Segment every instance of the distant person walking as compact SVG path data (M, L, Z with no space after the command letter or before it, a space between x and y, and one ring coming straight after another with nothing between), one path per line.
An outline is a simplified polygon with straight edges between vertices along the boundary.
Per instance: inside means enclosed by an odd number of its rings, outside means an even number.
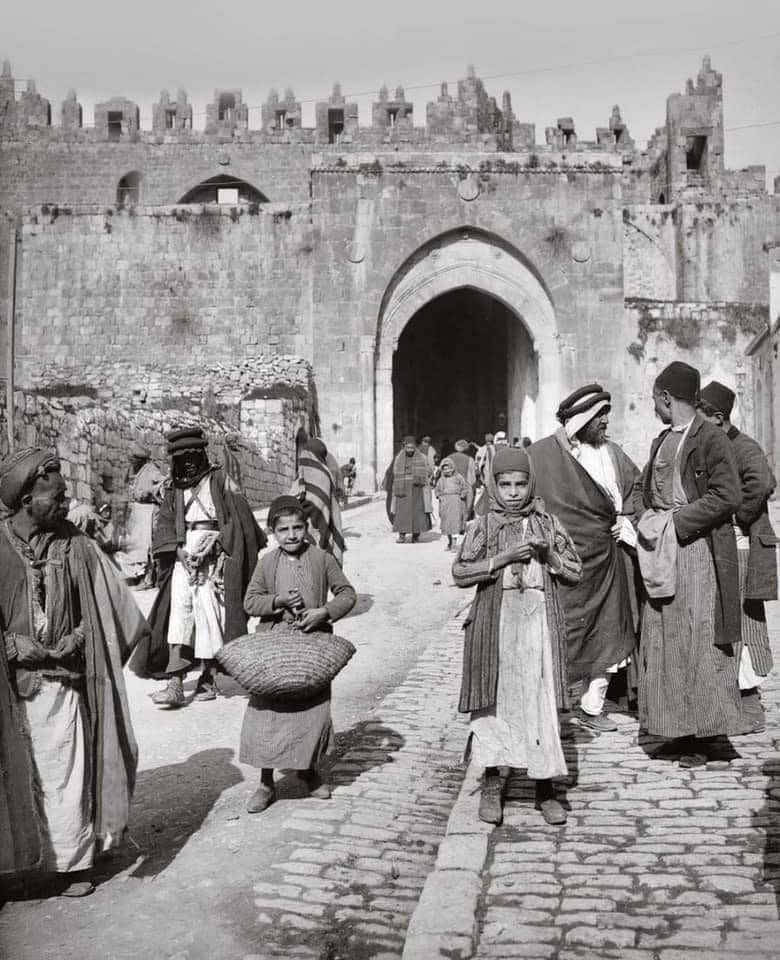
M447 550L451 550L453 546L453 538L460 535L464 532L467 518L467 505L469 494L469 489L465 480L456 470L453 461L450 457L445 457L441 464L441 475L435 485L435 493L439 503L439 520L441 533L447 536Z
M431 471L428 460L417 448L415 436L404 437L403 446L385 475L385 485L390 495L388 506L388 514L393 525L393 530L398 534L397 543L406 543L406 537L410 536L413 543L418 542L421 533L431 529L431 518L425 494L426 488L430 498L430 483Z

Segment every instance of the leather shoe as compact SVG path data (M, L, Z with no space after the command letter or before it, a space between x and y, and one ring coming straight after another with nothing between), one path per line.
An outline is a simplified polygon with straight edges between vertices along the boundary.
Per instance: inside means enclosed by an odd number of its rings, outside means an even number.
M605 714L593 715L588 714L580 708L576 714L576 718L579 724L598 733L615 732L618 728L617 724L613 721Z
M183 706L186 702L183 687L183 680L179 677L172 677L164 689L153 694L151 698L153 703L159 706L173 708Z
M258 813L263 811L276 800L276 792L275 788L261 783L260 785L252 795L247 803L246 809L250 813Z
M536 807L541 812L544 819L549 825L564 825L567 821L567 813L559 801L552 797L541 800L537 800Z
M498 775L485 777L482 785L480 802L478 812L478 818L484 822L500 825L503 819L502 800L502 782Z

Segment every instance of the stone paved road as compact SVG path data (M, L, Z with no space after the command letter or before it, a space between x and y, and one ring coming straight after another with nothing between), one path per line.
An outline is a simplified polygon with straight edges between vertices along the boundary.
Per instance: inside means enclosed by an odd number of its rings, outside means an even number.
M79 902L61 899L9 903L0 912L0 956L6 960L260 960L264 958L310 957L322 960L400 956L406 924L433 861L463 774L460 759L464 730L455 713L461 641L453 616L468 598L448 584L450 559L438 538L416 546L397 546L388 530L382 503L347 513L347 571L360 594L359 614L342 621L338 630L357 644L358 653L334 686L334 717L340 745L332 776L338 786L331 802L295 798L292 777L280 784L283 799L260 816L248 816L243 807L258 775L234 760L245 698L237 686L225 685L225 697L176 712L159 712L148 700L149 685L130 677L131 705L141 753L141 769L131 825L134 846L102 867L103 881L93 896Z
M533 808L531 785L517 774L512 780L504 824L493 832L483 881L477 957L571 960L694 960L742 960L780 957L780 684L776 675L765 685L764 702L768 709L766 733L733 739L738 757L691 771L647 756L657 742L638 737L636 719L613 713L620 726L617 733L592 738L571 726L572 738L565 743L572 782L568 788L569 822L564 828L547 827ZM776 664L780 661L780 603L769 604L770 627Z

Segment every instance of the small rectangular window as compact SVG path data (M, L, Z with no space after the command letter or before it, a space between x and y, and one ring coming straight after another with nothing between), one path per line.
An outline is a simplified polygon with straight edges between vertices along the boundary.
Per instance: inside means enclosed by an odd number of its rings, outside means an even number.
M112 140L119 140L122 133L123 113L120 111L109 111L107 115L108 137Z
M344 129L344 109L328 109L328 130L330 143L339 143Z
M174 110L167 110L165 116L165 125L167 129L174 129L175 125L176 111Z
M692 137L687 138L686 161L686 169L690 171L704 172L707 142L707 137L703 135L697 135Z
M239 200L239 190L236 188L217 188L217 203L233 205L238 204Z

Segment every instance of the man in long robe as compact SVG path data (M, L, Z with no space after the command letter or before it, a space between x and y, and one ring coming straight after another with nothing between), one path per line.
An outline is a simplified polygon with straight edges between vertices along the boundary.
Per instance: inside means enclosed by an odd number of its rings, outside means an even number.
M149 617L152 633L149 642L140 644L129 665L138 676L167 679L166 687L153 695L152 700L160 707L174 708L186 705L183 680L198 660L202 666L193 699L205 702L217 698L215 655L223 644L247 632L247 619L243 606L243 595L256 563L258 551L266 543L247 502L224 472L210 463L206 454L207 441L200 427L174 430L166 437L171 461L171 474L161 503L152 548L160 568L159 592Z
M756 441L736 428L730 419L736 396L732 390L716 380L701 389L699 412L710 422L722 428L732 443L740 478L742 502L733 519L738 551L742 621L742 645L738 661L742 708L747 732L762 732L765 728L764 710L760 698L760 686L772 670L773 662L766 619L765 600L777 600L778 588L776 551L778 539L769 520L768 501L776 486L776 480L768 465L765 453Z
M420 533L431 529L430 510L426 510L425 489L430 490L430 477L431 473L427 459L417 448L415 436L407 436L404 440L404 445L386 475L386 481L393 495L387 511L392 518L393 529L398 535L397 543L404 543L407 535L411 535L412 543L418 542Z
M96 852L121 842L127 824L138 758L128 710L122 667L134 646L149 630L117 572L92 541L67 520L66 488L56 456L45 450L26 447L0 464L0 498L11 514L0 525L0 819L0 876L57 875L51 890L70 896L83 896L94 889L88 875Z
M127 478L127 492L128 500L125 515L125 533L121 541L122 549L116 552L115 559L129 582L140 583L147 588L153 586L153 563L151 549L153 523L160 497L160 490L164 477L152 458L151 449L135 440L130 447L130 467Z
M643 605L639 658L639 727L670 742L660 750L687 768L722 756L717 738L739 732L743 726L735 650L741 639L741 621L737 549L731 518L741 505L741 488L733 446L724 431L707 422L695 409L699 396L699 371L687 364L676 360L659 373L653 388L654 409L666 428L653 442L641 485L641 503L644 510L638 525L638 554L648 598ZM659 546L666 539L672 549L661 553L667 576L657 578Z
M603 712L610 673L626 660L635 645L635 598L633 592L633 560L629 552L636 538L629 517L633 515L633 490L640 472L623 450L606 436L612 396L599 384L590 384L575 391L560 404L556 415L562 427L528 448L537 472L537 489L551 513L557 516L572 538L583 563L582 579L575 585L561 587L561 600L567 620L569 677L571 682L582 681L583 689L578 716L579 723L598 733L616 730L616 724Z

